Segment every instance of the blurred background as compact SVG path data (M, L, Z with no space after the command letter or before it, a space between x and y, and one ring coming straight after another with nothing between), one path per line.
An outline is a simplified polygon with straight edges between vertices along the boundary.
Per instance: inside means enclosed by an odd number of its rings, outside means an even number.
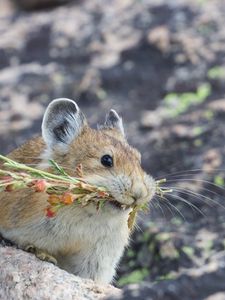
M127 249L114 284L129 291L129 284L137 283L135 290L147 289L150 283L156 282L156 286L166 293L162 299L179 299L182 289L182 299L224 299L225 285L225 194L224 189L225 175L224 171L225 109L225 1L221 0L77 0L1 0L0 5L0 153L6 154L29 138L39 134L43 112L50 101L55 98L66 97L77 101L92 126L104 121L105 114L112 108L116 109L123 117L129 142L141 151L143 167L156 178L167 178L166 186L174 188L173 194L163 199L154 199L149 213L140 215L139 227L132 236L131 247Z

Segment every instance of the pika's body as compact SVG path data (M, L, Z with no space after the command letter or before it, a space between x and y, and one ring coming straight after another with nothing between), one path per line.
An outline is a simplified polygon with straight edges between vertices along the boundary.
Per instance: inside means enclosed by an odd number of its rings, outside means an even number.
M28 189L21 190L9 193L5 192L0 193L0 233L6 238L14 242L23 249L31 245L56 258L58 265L62 268L76 275L105 283L110 282L113 278L117 264L129 239L129 231L127 223L131 205L145 203L151 199L155 191L155 184L153 179L143 171L140 165L140 154L133 148L129 146L124 136L122 120L115 111L111 110L106 119L105 124L97 130L92 129L88 126L85 118L76 103L68 99L57 99L50 104L45 113L42 126L42 137L31 140L11 153L9 157L19 162L30 164L37 164L39 168L45 169L49 167L48 163L49 159L53 159L59 164L63 166L70 175L76 176L76 166L82 163L84 179L93 184L106 187L116 200L112 203L108 203L98 212L93 204L83 208L76 205L72 205L60 209L55 218L47 218L43 212L47 202L47 195L43 193L34 193Z

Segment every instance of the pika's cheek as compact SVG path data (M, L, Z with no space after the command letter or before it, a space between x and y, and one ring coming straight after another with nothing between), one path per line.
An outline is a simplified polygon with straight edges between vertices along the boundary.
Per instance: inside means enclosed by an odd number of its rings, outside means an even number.
M126 194L122 194L118 192L114 191L111 192L114 198L115 199L121 203L127 205L127 206L131 206L134 202L134 200L132 196Z

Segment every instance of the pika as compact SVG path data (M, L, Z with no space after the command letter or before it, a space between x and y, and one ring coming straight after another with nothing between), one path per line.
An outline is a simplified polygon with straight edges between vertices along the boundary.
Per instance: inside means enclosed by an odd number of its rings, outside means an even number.
M76 176L76 166L82 163L84 179L89 183L107 188L116 201L106 203L99 212L93 204L81 208L77 205L72 205L61 208L54 218L47 218L43 212L46 207L47 195L43 193L34 193L28 189L19 190L10 193L0 192L0 232L3 237L13 242L21 248L33 252L41 259L56 263L61 268L81 277L104 283L108 283L112 281L115 274L116 267L129 241L130 230L127 223L132 204L143 204L151 200L156 190L155 182L152 177L146 174L143 170L140 163L141 157L139 152L129 145L124 134L124 129L122 119L114 109L107 114L104 124L95 129L90 128L84 115L76 103L69 99L62 98L51 101L44 114L42 125L42 137L34 138L9 154L8 157L22 163L35 165L40 169L49 169L49 159L53 159L60 165L72 176Z

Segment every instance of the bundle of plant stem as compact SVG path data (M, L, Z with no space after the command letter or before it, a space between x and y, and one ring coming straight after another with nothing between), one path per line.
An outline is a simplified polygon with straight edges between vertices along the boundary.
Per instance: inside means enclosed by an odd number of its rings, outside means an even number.
M77 168L77 173L80 177L73 177L67 174L63 168L58 165L55 161L49 160L50 165L52 168L54 173L48 172L19 163L7 157L0 155L0 158L3 162L3 169L0 169L0 191L8 192L28 188L33 190L33 192L46 193L48 196L46 207L46 217L54 217L59 209L62 207L76 203L82 207L84 207L91 203L95 204L98 211L106 201L112 201L116 200L112 196L106 189L107 188L91 185L82 178L82 167L80 164ZM164 179L156 181L156 193L162 197L164 193L171 192L171 190L164 189L159 186L167 180ZM144 208L139 206L133 206L131 217L132 221L135 216L137 211Z

